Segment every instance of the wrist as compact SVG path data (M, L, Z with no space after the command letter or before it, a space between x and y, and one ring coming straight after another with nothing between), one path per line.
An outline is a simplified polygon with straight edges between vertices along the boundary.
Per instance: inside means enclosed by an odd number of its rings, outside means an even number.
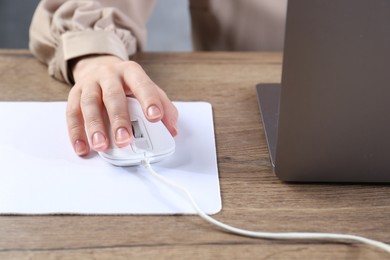
M123 61L123 60L116 56L110 55L89 55L87 56L83 56L69 61L69 68L72 74L74 82L75 81L76 82L85 75L87 75L93 72L98 67L102 65L106 65L118 63Z

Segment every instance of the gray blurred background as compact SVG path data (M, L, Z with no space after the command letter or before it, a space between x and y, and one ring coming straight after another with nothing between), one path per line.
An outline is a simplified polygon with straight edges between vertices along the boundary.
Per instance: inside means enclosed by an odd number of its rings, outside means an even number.
M191 43L190 24L189 18L188 0L156 0L156 6L147 26L148 28L148 44L145 51L192 51ZM0 0L0 48L28 48L28 28L35 8L40 0Z

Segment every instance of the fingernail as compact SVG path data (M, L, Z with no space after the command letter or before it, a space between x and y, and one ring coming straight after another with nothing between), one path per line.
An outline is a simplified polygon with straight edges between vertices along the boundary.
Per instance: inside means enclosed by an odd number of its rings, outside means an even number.
M171 126L172 126L176 133L177 135L178 131L178 119L177 118L173 118L175 119L171 120Z
M171 127L172 131L171 132L172 136L176 136L177 135L179 131L177 127L177 123L175 122L171 124Z
M118 129L117 128L115 139L118 144L122 144L129 143L131 138L130 135L130 134L126 128L122 127Z
M147 114L150 119L154 119L162 117L161 116L161 112L159 108L155 105L150 106L147 110Z
M175 132L174 132L173 136L176 136L178 133L178 128L176 124L173 124L172 126Z
M75 144L74 142L74 147L76 154L80 156L84 155L88 152L87 147L85 142L81 140L76 140Z
M106 139L104 135L100 132L96 132L93 134L92 141L93 146L95 149L99 149L105 146L106 144Z

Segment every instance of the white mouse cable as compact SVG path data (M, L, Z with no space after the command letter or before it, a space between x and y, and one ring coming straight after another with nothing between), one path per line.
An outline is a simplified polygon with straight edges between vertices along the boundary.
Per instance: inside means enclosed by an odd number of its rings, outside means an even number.
M374 240L359 236L343 234L327 233L317 233L295 232L280 233L272 232L259 232L241 229L228 225L217 220L204 213L199 207L195 201L190 193L183 187L169 180L155 172L148 161L143 160L142 164L147 170L150 173L159 180L168 185L180 191L186 195L186 197L199 216L208 222L228 232L244 236L257 238L270 239L295 240L330 240L337 241L341 242L347 240L361 243L376 247L390 253L390 245L379 241Z

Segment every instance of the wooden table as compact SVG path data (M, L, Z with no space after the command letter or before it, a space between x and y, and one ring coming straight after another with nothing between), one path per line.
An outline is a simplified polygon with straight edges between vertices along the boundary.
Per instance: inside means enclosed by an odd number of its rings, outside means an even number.
M272 174L264 135L255 94L255 84L259 82L280 82L282 57L280 53L143 53L135 57L155 82L165 90L173 101L207 101L212 104L214 113L218 162L220 174L223 210L214 216L223 222L246 229L264 231L304 231L333 232L360 235L390 243L390 185L385 185L287 184L280 181ZM338 244L327 242L295 242L252 239L229 234L220 231L196 216L0 216L0 259L19 258L23 259L60 258L70 259L79 258L172 258L185 259L189 258L296 259L381 259L390 257L385 252L363 245ZM24 50L0 50L0 101L49 101L66 100L69 87L50 78L45 67Z

